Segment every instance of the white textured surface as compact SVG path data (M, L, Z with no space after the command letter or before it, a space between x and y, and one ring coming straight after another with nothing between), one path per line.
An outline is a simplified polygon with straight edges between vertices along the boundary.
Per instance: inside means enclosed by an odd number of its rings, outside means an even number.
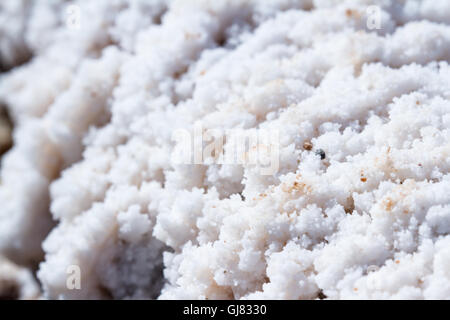
M46 298L118 298L207 299L226 298L315 299L321 292L330 299L377 298L434 299L450 298L450 2L445 0L339 1L330 0L226 1L74 1L82 11L81 30L68 30L63 23L64 6L57 1L34 4L21 44L35 54L33 60L0 78L0 99L7 103L17 124L14 147L3 160L0 193L0 252L23 264L42 258L41 244L50 229L51 233L43 243L45 258L38 273ZM251 166L178 165L171 162L173 130L183 128L190 130L197 121L205 128L261 128L280 130L280 171L274 176L259 176ZM366 8L373 3L382 6L382 29L371 32L366 28ZM82 290L66 289L67 266L75 264L82 268ZM326 151L325 161L302 148L305 140ZM0 54L8 58L14 43L0 39ZM21 27L0 25L0 30L15 39ZM53 227L48 210L59 223ZM42 42L35 39L46 29ZM14 9L13 1L2 2Z

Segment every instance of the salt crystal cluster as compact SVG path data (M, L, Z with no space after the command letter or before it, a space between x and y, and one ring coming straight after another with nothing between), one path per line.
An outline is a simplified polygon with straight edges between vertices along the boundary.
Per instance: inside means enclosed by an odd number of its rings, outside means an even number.
M2 158L0 194L0 253L21 266L40 264L37 273L44 298L211 299L450 299L450 17L450 2L446 0L216 0L126 0L28 1L8 0L0 2L0 53L3 69L12 69L0 76L0 101L6 105L15 123L13 148ZM199 123L206 129L272 130L279 133L279 168L273 175L261 175L252 164L179 164L172 157L175 146L172 135L176 129L192 130ZM67 287L68 267L76 265L81 271L81 290ZM379 19L379 28L371 26L372 13Z

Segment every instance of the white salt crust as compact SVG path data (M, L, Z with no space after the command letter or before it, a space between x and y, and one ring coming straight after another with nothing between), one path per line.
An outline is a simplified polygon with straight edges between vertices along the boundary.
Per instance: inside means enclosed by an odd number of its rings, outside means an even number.
M2 160L0 195L0 252L17 263L28 265L43 259L38 272L45 298L274 299L450 299L450 2L446 0L362 0L192 1L97 0L68 1L81 9L81 29L68 29L65 25L66 4L59 1L1 1L0 35L0 57L5 65L15 66L15 52L32 52L32 60L0 77L0 100L6 104L15 121L14 147ZM197 122L207 129L261 128L280 131L280 169L273 176L260 176L257 168L249 165L178 165L170 159L174 146L171 136L175 129L191 130ZM75 264L81 268L81 290L67 290L67 267ZM367 29L367 6L375 4L382 9L380 30ZM324 160L302 147L305 141L326 152Z

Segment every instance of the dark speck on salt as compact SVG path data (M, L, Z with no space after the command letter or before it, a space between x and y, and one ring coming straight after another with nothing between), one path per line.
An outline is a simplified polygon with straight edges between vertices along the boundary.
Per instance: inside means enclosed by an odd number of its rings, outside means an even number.
M319 149L315 151L315 154L320 156L321 160L324 160L326 157L326 155L324 151L325 150Z

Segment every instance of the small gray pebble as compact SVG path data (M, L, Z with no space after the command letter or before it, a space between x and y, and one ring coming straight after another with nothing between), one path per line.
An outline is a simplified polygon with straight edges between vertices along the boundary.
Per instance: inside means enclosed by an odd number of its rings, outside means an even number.
M315 154L320 156L321 160L324 160L326 157L326 155L324 151L325 150L319 149L315 151Z

